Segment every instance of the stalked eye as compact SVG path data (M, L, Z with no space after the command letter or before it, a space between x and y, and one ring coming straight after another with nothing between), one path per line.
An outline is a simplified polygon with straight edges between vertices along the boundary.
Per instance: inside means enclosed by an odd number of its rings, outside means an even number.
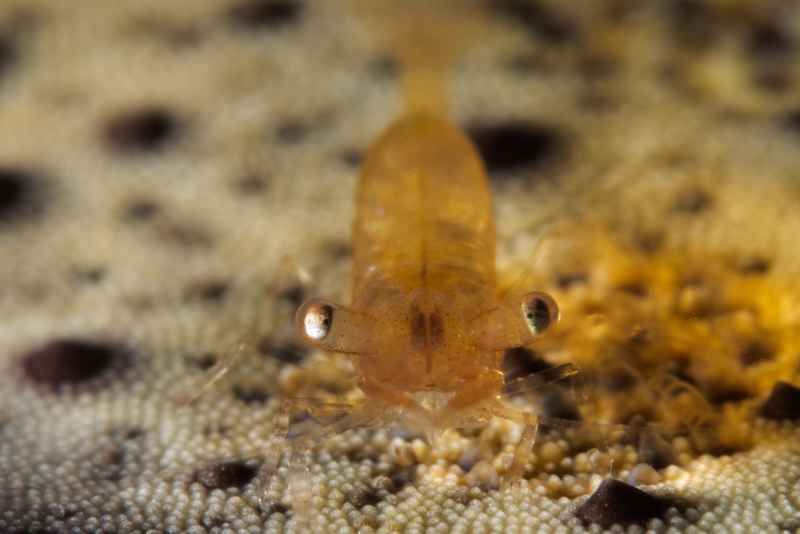
M548 294L541 292L530 292L519 298L512 297L504 300L495 307L479 315L472 320L471 329L471 335L475 344L489 350L499 351L510 348L528 345L553 326L559 319L559 310L554 300Z
M370 341L370 325L374 323L369 316L364 314L322 299L315 298L307 301L298 309L295 318L295 325L296 331L300 338L308 344L334 352L357 354L367 353Z
M334 310L332 306L323 303L313 302L307 307L303 318L303 322L305 335L314 340L319 341L323 340L329 334L333 317Z
M528 328L534 336L539 335L545 331L554 323L558 321L559 317L559 310L554 300L548 294L541 292L532 292L523 296L521 306L522 313Z

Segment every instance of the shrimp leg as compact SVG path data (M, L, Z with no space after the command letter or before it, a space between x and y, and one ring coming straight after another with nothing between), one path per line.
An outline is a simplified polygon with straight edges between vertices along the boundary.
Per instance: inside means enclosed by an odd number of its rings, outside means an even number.
M257 491L262 509L268 510L272 504L266 501L267 486L277 472L282 458L288 452L289 488L293 510L303 527L311 527L308 523L314 491L314 485L307 461L307 457L314 445L334 435L354 429L372 425L378 422L383 412L376 403L337 403L320 401L315 399L296 398L283 400L276 417L279 424L273 435L273 444L268 450L258 476ZM304 418L293 422L293 415L306 414Z
M515 448L511 466L503 481L503 488L509 488L524 475L525 468L529 462L537 435L539 424L539 418L534 414L508 405L500 401L496 401L489 409L493 415L513 422L523 427L522 435Z

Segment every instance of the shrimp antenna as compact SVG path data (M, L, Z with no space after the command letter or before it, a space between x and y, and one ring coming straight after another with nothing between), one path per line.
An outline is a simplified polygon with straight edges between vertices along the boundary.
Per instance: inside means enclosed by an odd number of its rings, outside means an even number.
M312 298L304 303L297 311L295 317L295 329L299 337L305 342L313 346L336 353L353 354L366 354L371 345L370 340L370 325L374 325L374 321L370 316L320 298Z

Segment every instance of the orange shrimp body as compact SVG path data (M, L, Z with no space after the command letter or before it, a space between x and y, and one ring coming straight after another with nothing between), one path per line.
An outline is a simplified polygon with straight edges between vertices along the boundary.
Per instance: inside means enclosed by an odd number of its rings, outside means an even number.
M368 400L407 415L430 430L461 423L489 412L518 421L530 419L499 402L504 380L500 367L503 349L527 344L558 320L558 310L551 298L541 293L513 294L508 298L498 298L495 271L495 235L491 195L485 169L473 144L460 129L446 118L446 95L443 72L462 48L469 25L450 24L445 4L425 2L367 2L363 6L369 16L378 6L387 9L378 20L383 23L381 35L404 65L404 87L408 111L379 138L366 154L356 199L356 215L353 232L353 300L350 309L317 298L303 304L295 316L299 337L313 346L349 355L354 365L361 388ZM483 412L470 409L481 404Z
M355 363L360 373L397 390L408 391L430 390L453 391L477 375L499 365L497 354L476 348L465 329L471 316L491 305L495 297L494 230L490 192L484 168L473 146L460 130L445 119L426 112L408 115L390 127L370 150L363 168L357 198L357 214L354 226L354 280L353 309L374 318L370 332L376 352L356 358Z
M299 335L309 344L350 356L366 398L400 409L430 431L470 417L464 409L501 396L504 379L500 368L503 349L529 343L558 319L558 308L549 296L536 292L500 299L497 295L494 258L495 238L491 197L486 173L474 146L454 124L430 111L414 111L390 126L367 154L357 196L357 211L353 232L354 266L353 303L349 309L317 298L307 302L297 311L296 320ZM506 409L498 405L490 411L504 414Z

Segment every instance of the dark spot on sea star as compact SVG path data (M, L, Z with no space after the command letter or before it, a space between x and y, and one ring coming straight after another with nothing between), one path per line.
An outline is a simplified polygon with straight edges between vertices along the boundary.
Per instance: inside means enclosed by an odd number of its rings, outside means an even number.
M476 125L468 128L468 133L476 145L490 173L501 173L521 169L540 169L553 162L565 153L565 137L550 125L531 122L511 121L490 125Z
M181 121L174 113L163 107L155 106L151 106L121 113L111 118L104 127L104 136L109 147L118 153L135 154L141 154L157 152L165 148L178 137L181 129Z
M800 388L786 382L780 381L774 385L768 397L762 405L759 411L760 415L766 419L779 420L796 420L800 419Z
M242 488L252 481L256 476L258 469L254 464L242 461L232 461L215 464L207 467L200 470L195 473L195 479L208 489Z
M249 31L257 31L283 28L299 20L304 6L300 2L280 0L248 0L235 4L228 12L228 17L234 28Z
M630 485L615 479L606 479L597 489L590 498L577 509L576 516L585 523L595 523L605 528L609 528L615 524L625 526L631 524L643 524L652 519L663 517L672 504L669 500L651 495Z
M26 376L33 382L47 386L53 390L58 390L63 386L88 382L108 372L115 367L124 367L127 363L129 352L122 347L113 344L81 338L63 338L49 342L24 354L22 364Z

